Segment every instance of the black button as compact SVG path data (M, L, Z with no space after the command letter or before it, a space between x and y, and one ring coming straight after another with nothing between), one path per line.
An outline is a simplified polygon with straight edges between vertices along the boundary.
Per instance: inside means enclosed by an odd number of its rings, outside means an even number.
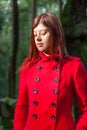
M58 63L59 61L58 57L57 59L56 57L55 62Z
M33 118L36 119L37 119L37 115L35 114L33 114Z
M41 81L40 80L39 76L38 78L37 76L35 80L37 81L35 82L37 82Z
M58 90L53 90L53 93L56 94L58 93Z
M39 55L38 60L41 60L41 57Z
M52 103L52 107L55 108L56 107L56 103Z
M35 100L33 103L34 106L37 106L38 104L37 100L36 102Z
M59 71L59 67L55 67L55 70L58 71Z
M37 94L39 92L37 91L39 90L35 89L33 90L34 94Z
M53 114L51 117L52 120L55 120L56 118Z
M39 66L38 64L37 69L40 70L41 68L40 64Z
M54 82L58 82L59 80L60 79L56 78L55 77Z

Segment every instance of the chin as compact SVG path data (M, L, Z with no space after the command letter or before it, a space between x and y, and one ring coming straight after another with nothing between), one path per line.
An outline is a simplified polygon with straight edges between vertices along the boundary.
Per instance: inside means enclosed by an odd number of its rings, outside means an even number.
M40 49L37 50L40 52L46 52L44 50Z

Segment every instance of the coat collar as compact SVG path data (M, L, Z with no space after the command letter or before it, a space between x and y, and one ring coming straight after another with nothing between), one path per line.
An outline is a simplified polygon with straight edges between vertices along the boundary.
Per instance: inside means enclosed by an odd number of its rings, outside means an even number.
M56 60L54 61L59 62L60 57L59 54L54 54L54 56L52 57L49 55L45 55L44 53L40 52L39 51L38 59L40 60L47 61Z

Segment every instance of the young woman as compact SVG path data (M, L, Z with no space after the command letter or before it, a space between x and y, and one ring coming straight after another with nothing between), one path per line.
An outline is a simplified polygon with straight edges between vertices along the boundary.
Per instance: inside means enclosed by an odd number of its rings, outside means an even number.
M45 13L36 17L33 23L32 28L29 55L25 60L22 65L20 69L20 77L19 84L18 97L15 110L13 130L87 130L87 72L85 68L81 59L73 56L67 55L65 51L65 45L63 29L59 20L53 13ZM78 106L78 117L77 121L75 121L72 115L72 109L74 98L75 97L76 97Z

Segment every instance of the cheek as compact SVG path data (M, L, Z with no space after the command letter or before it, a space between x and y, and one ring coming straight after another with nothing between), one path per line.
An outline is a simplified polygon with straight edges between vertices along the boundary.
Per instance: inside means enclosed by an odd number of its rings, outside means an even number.
M44 41L46 47L49 47L50 45L50 39L46 39L45 43Z
M50 40L51 36L49 35L45 37L44 36L44 40L46 43L52 41Z

